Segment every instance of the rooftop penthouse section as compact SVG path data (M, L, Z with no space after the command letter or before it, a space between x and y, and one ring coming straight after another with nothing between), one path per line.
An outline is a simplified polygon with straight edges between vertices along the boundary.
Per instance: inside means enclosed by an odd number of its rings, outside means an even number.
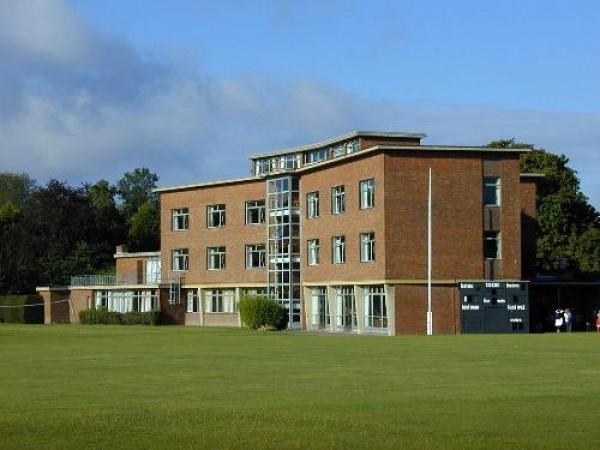
M396 145L419 146L421 139L427 135L420 133L365 131L353 131L353 132L317 143L262 153L250 155L252 163L252 175L257 176L262 176L274 173L291 171L322 162L331 160L355 153L377 145Z

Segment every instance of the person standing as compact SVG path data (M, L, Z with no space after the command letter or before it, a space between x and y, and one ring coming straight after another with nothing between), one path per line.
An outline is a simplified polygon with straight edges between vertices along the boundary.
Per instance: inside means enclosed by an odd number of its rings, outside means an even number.
M596 316L596 323L597 333L600 333L600 312L599 310Z
M573 316L571 311L568 307L564 312L564 317L565 331L571 333L572 331L572 326Z
M557 308L554 313L554 324L557 333L560 333L564 320L564 316L563 311Z

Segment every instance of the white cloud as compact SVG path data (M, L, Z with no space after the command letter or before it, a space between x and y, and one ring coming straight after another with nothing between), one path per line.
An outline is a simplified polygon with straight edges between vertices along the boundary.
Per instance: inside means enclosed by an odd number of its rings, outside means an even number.
M248 153L309 142L354 129L388 129L426 132L430 137L427 142L450 144L482 144L494 139L512 137L567 154L582 175L585 190L596 205L600 205L600 192L597 173L600 168L600 158L593 149L600 140L600 114L561 114L541 111L501 110L492 107L425 104L398 104L364 98L314 80L298 78L294 83L283 84L259 75L231 78L218 78L173 66L168 62L148 61L126 43L96 33L62 1L21 2L8 0L0 5L0 75L0 170L27 171L41 181L55 177L76 183L106 178L114 180L127 170L144 165L159 173L162 184L177 184L248 174L249 166L245 158Z

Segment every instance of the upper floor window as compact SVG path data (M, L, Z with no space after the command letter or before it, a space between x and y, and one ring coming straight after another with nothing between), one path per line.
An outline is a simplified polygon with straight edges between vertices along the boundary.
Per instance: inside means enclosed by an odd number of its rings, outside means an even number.
M327 160L328 153L328 149L326 148L324 149L313 150L306 153L306 159L305 163L308 164L316 163L318 162Z
M331 189L331 210L332 214L341 214L345 212L345 186L336 186Z
M226 246L220 246L218 247L207 247L207 266L208 270L221 270L226 268Z
M499 232L495 231L486 231L484 234L484 259L501 259L501 237Z
M188 208L181 208L177 209L172 209L172 230L175 231L188 230L188 217L189 215Z
M189 264L189 257L187 247L182 249L176 249L172 250L171 261L171 269L174 271L183 271L188 270Z
M368 233L362 233L360 236L360 252L361 262L370 262L375 260L375 237L373 231Z
M345 236L336 236L332 238L332 260L333 264L341 264L345 263L346 259L345 244Z
M483 194L485 206L495 206L500 205L501 197L501 187L500 178L496 177L484 177L484 190Z
M299 156L297 155L283 155L285 156L281 156L279 161L281 170L282 169L295 169L299 167Z
M265 222L265 203L264 199L259 201L252 201L246 202L246 224L261 224Z
M360 209L368 209L374 207L375 187L374 183L374 179L368 179L360 181Z
M260 160L255 160L255 173L256 175L260 175L265 174L270 172L270 163L269 159L258 159Z
M336 158L337 157L344 156L346 151L345 146L344 144L339 144L333 147L331 153L332 153L332 157Z
M319 217L319 196L318 192L311 192L307 194L307 218L315 218Z
M319 239L307 240L307 264L310 266L319 264Z
M210 228L224 227L226 222L226 208L224 204L208 205L207 208L207 226Z
M254 245L246 245L246 268L260 268L265 267L265 258L266 252L264 244L258 244Z

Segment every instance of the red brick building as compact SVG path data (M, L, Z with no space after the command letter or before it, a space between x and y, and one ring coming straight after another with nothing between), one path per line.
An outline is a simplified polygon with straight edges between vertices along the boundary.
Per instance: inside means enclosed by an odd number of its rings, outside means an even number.
M463 311L477 309L460 289L475 284L491 288L489 299L483 293L482 302L506 307L495 285L519 287L532 275L535 252L535 176L519 173L519 155L529 149L495 149L482 147L421 145L422 133L354 132L324 142L250 156L253 174L246 178L157 189L161 208L161 250L155 254L117 254L117 275L114 286L94 286L94 280L78 290L41 290L47 301L72 295L70 320L76 320L74 310L92 305L115 305L113 297L125 296L126 307L145 295L177 323L200 325L240 325L237 307L244 293L267 294L280 300L289 310L289 328L346 332L398 334L426 333L429 289L431 285L432 333L460 333ZM431 194L431 278L428 263L429 199ZM138 293L116 295L115 291Z

